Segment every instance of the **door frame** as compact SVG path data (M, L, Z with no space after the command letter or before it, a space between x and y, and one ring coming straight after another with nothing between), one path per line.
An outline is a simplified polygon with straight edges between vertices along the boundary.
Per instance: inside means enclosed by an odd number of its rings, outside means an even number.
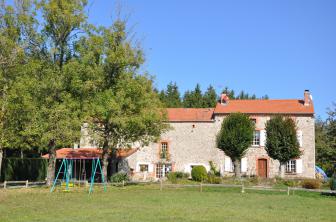
M270 160L269 157L260 157L256 159L256 175L259 176L259 160L266 160L266 178L269 178L270 171L268 170L270 169L269 164Z

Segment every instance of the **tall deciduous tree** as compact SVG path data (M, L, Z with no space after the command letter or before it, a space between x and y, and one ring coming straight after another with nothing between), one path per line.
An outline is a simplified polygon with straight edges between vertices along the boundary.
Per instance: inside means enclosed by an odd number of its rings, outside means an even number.
M91 124L93 131L97 134L99 141L103 148L103 171L105 178L107 174L108 157L111 157L112 161L116 159L116 149L121 149L130 147L135 148L141 147L159 138L161 134L167 127L165 123L165 111L161 109L162 105L157 94L154 90L151 78L146 75L139 74L138 71L144 60L142 50L134 45L127 39L126 26L124 21L118 20L109 28L101 28L97 34L90 37L98 41L93 41L97 46L99 43L102 48L99 56L101 60L97 74L102 81L97 85L97 91L93 96L89 103L91 112Z
M316 120L315 127L315 136L316 158L316 164L324 169L328 176L332 176L334 169L334 165L336 161L336 104L334 104L333 107L328 109L328 118L324 121L319 118Z
M19 66L25 63L25 53L24 42L22 36L20 25L21 21L19 18L20 13L16 11L13 7L6 5L2 0L0 3L0 107L1 105L0 112L0 175L1 173L1 166L3 155L4 148L8 147L10 146L8 142L9 137L8 132L8 123L10 123L10 114L8 108L9 104L9 100L8 96L12 87L15 82L15 80L19 74Z
M248 148L252 145L253 134L255 126L253 121L251 121L248 115L241 113L233 113L224 118L221 129L217 136L217 145L219 149L223 150L226 155L230 157L234 165L234 171L237 178L241 178L241 159L245 154Z
M299 157L301 154L299 147L299 143L297 138L296 125L293 119L285 117L279 115L272 118L266 123L266 144L265 148L267 152L270 157L279 161L280 162L279 171L279 176L282 177L284 176L284 172L285 164L291 159Z

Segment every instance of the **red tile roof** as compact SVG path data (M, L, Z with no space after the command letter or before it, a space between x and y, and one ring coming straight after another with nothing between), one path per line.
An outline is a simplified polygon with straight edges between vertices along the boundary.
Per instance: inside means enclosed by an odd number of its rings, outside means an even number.
M61 148L56 151L56 158L59 159L67 158L71 159L84 159L101 158L102 156L102 149L98 148L80 148L76 149L70 148ZM117 151L117 157L122 158L128 157L137 151L137 149L120 149L118 150ZM46 154L41 157L45 158L49 158L49 154Z
M218 102L214 111L215 114L227 114L235 112L239 112L251 114L310 114L314 114L314 109L313 104L308 106L304 106L304 101L295 99L290 99L286 100L230 100L227 104L223 105Z
M238 112L250 114L289 114L314 115L314 108L313 104L308 106L304 106L303 100L291 99L285 100L229 100L227 104L223 105L217 102L215 109L211 108L167 108L168 118L169 122L205 122L212 121L214 114L227 114L235 112Z
M168 108L167 110L168 116L168 120L172 122L197 122L212 121L212 117L214 109L212 108Z

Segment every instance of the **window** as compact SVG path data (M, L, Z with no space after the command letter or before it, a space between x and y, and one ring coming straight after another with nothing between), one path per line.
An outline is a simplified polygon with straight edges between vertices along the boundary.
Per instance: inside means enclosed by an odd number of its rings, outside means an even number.
M170 164L160 164L160 163L156 165L156 178L160 178L165 177L168 173L172 171L172 165Z
M252 118L251 120L255 125L256 123L257 122L255 118Z
M296 160L291 160L287 162L286 167L286 173L296 173Z
M141 172L148 172L148 164L141 164L139 165L140 171Z
M160 155L160 159L168 159L168 143L166 142L162 142L161 144Z
M252 146L260 146L260 131L254 131L253 136Z

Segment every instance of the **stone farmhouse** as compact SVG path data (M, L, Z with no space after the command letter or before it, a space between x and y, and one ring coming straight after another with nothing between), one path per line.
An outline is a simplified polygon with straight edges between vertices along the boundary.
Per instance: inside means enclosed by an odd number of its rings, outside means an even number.
M167 173L174 171L190 173L193 166L202 165L209 171L211 160L223 176L234 174L232 160L216 147L216 136L220 129L224 118L230 113L239 112L248 114L256 126L253 141L241 163L241 170L243 175L269 178L279 175L279 162L269 157L265 149L266 134L265 127L266 122L273 116L277 114L287 115L295 120L297 127L297 136L302 154L299 158L291 160L287 163L285 176L289 178L315 178L315 125L313 101L310 92L306 89L303 99L261 100L231 100L227 95L223 94L215 108L167 108L168 119L172 129L162 135L160 141L141 148L119 151L117 155L118 160L114 167L118 171L128 171L134 180L154 180L165 177ZM101 150L91 137L85 124L82 128L82 136L79 149L65 148L57 151L57 159L78 157L84 159L88 157L101 157Z
M230 100L224 93L215 108L168 108L168 119L173 129L161 136L161 140L157 143L153 143L146 147L141 148L136 152L125 158L134 178L139 180L151 178L163 178L168 172L175 171L180 171L190 173L193 166L202 165L209 171L210 167L209 161L212 161L220 171L222 175L229 175L233 173L233 165L231 159L216 147L216 136L220 129L223 119L229 114L235 112L247 113L256 124L253 141L245 156L241 161L241 170L243 174L251 176L272 177L278 175L279 166L279 162L270 158L265 150L265 142L266 138L265 127L266 122L275 114L281 114L289 116L295 120L297 125L297 134L299 143L303 154L297 159L290 160L286 166L286 177L315 178L315 143L314 110L312 98L309 91L305 90L303 99L265 100Z

